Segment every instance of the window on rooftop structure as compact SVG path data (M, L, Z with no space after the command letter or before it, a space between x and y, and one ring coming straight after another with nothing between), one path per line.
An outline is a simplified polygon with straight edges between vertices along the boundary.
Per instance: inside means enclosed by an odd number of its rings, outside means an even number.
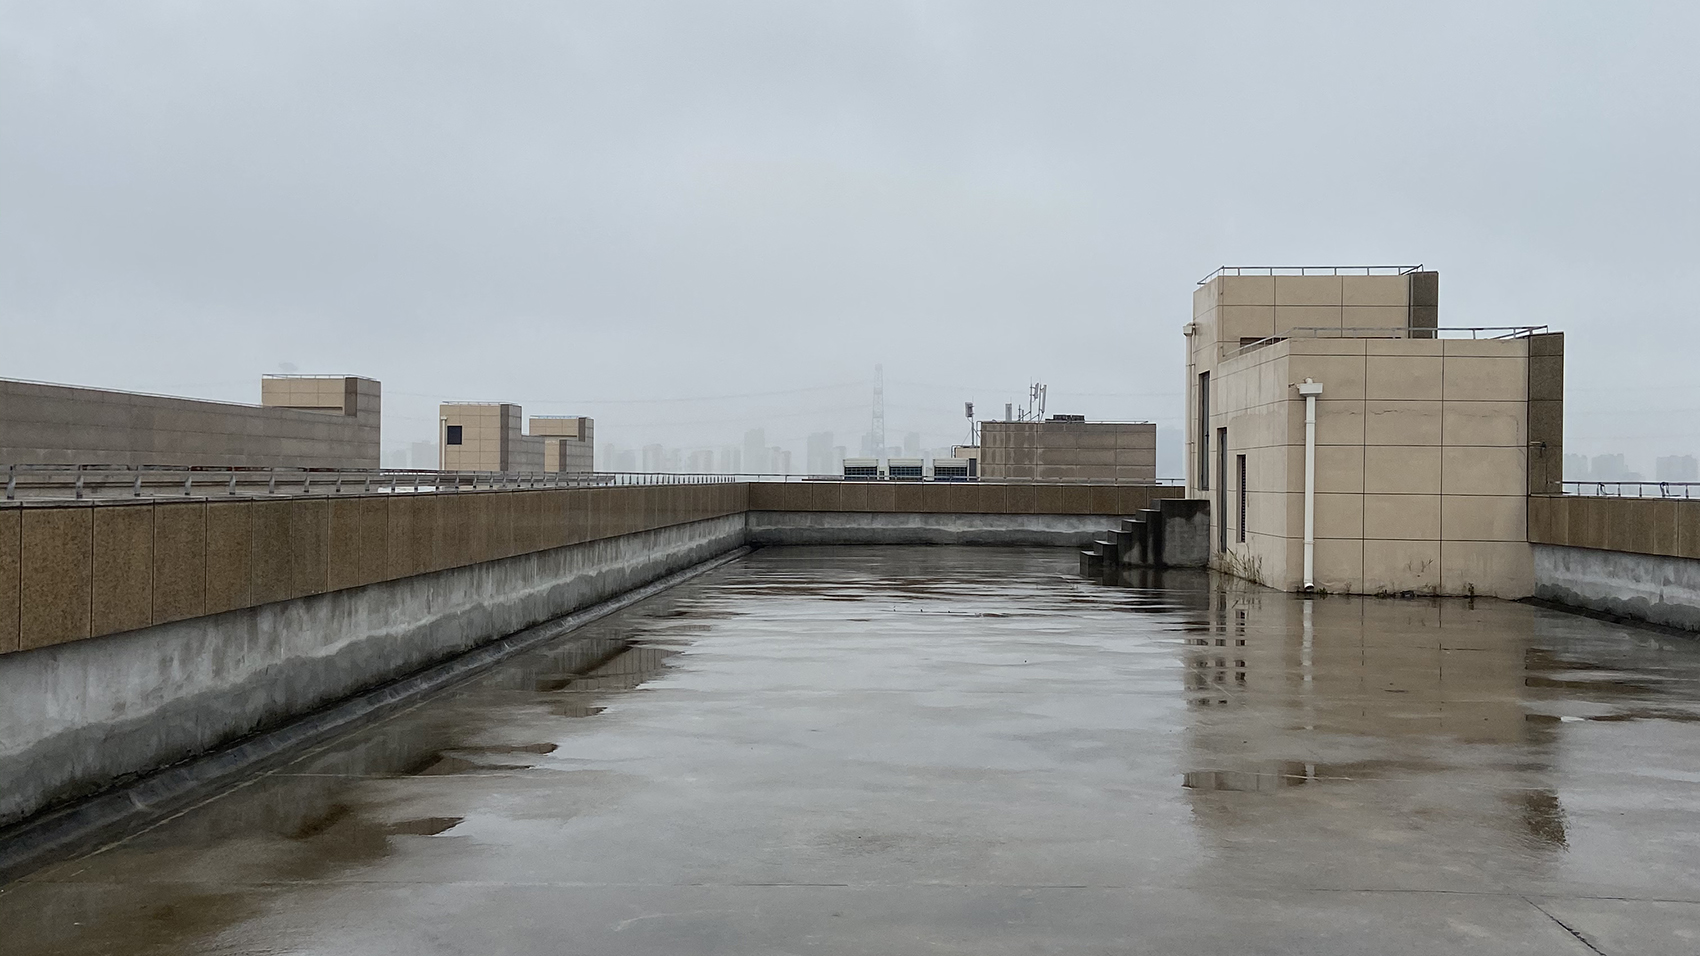
M1209 454L1210 438L1210 398L1209 394L1210 372L1203 372L1199 374L1198 395L1198 415L1197 432L1198 436L1197 485L1198 490L1207 490L1210 486L1210 458Z
M445 441L447 445L459 445L463 444L463 426L459 425L447 425Z
M1247 455L1241 454L1236 456L1237 462L1237 486L1238 504L1237 541L1243 544L1246 540L1247 491L1246 486L1247 464Z

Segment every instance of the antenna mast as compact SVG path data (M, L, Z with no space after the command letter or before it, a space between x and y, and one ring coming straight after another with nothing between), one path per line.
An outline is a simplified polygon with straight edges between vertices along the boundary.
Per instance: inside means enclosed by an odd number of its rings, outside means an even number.
M883 364L876 364L872 412L872 435L875 458L884 458L886 453L884 404L883 397Z

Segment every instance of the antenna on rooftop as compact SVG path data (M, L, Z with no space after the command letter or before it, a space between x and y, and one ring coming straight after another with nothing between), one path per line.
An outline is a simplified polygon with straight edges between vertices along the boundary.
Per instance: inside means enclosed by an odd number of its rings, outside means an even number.
M872 414L872 435L875 458L885 457L885 424L883 394L883 364L876 364Z

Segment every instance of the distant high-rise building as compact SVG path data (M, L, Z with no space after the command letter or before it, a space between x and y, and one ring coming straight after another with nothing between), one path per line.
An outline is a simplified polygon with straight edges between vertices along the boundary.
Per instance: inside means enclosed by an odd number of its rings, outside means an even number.
M837 473L834 464L832 451L833 447L832 442L833 436L831 432L819 432L809 434L807 448L807 473L813 475L825 475Z
M638 456L636 450L625 450L619 452L614 458L614 472L638 472Z
M769 473L780 474L791 474L791 451L775 446L767 449Z
M683 471L684 456L682 450L677 448L667 448L663 455L661 472L677 474Z
M834 447L833 451L832 466L828 474L837 475L842 475L842 471L843 463L847 456L847 446L840 445Z
M912 458L921 457L921 437L919 432L910 432L905 435L902 448L904 457Z
M664 459L666 451L665 447L659 444L651 444L643 446L642 453L641 471L649 473L660 472L664 470Z
M741 449L735 446L724 446L720 449L718 472L722 474L736 474L742 472L742 460Z
M768 451L765 441L765 430L759 428L746 431L743 449L743 472L759 474L769 472Z
M1572 453L1564 455L1564 466L1563 470L1564 480L1573 481L1586 481L1591 479L1592 475L1589 458L1585 455ZM1161 441L1161 434L1158 439Z
M440 460L438 445L434 442L424 442L416 441L410 443L409 450L410 467L414 469L433 470L438 469Z
M1658 457L1656 461L1656 481L1678 481L1691 482L1700 481L1700 462L1692 455Z
M860 457L867 458L876 458L882 456L882 452L878 445L872 432L862 434L860 448Z
M714 453L710 450L704 449L692 450L687 457L685 469L688 473L699 474L713 473L714 467Z
M1627 468L1624 455L1620 454L1597 455L1592 459L1590 480L1610 482L1626 480Z

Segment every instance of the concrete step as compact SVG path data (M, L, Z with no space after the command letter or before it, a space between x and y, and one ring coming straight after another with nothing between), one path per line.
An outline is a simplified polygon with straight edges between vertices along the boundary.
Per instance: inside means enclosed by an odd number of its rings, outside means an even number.
M1093 550L1099 554L1106 565L1113 565L1119 563L1121 551L1113 536L1107 539L1098 539L1093 542Z
M1082 550L1080 554L1080 574L1085 575L1096 575L1101 573L1103 569L1103 555L1094 550Z

